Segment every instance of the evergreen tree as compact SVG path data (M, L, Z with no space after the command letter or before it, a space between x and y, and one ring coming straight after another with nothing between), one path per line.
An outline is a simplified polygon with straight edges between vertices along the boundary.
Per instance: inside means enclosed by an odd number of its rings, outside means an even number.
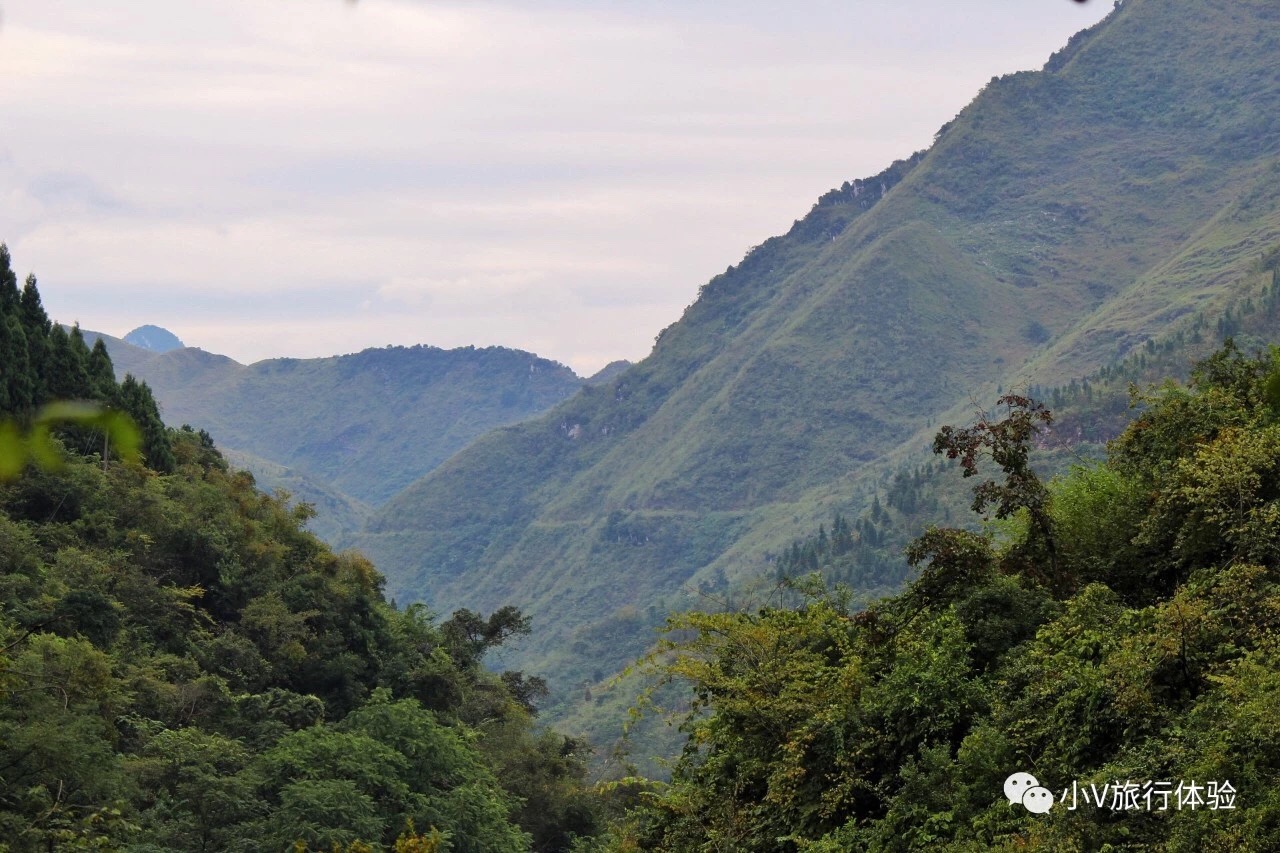
M38 330L47 335L52 331L52 323L44 309L38 289L37 281L35 275L28 275L24 283L20 297L20 304L22 317L25 328L29 331Z
M130 373L126 375L118 390L118 404L134 421L142 435L144 457L149 468L161 472L171 472L177 466L168 433L160 417L154 397L148 385L135 379Z
M0 311L0 365L3 369L0 373L0 413L22 415L28 413L34 405L35 384L28 358L27 340L16 314L6 315Z
M45 400L66 400L83 399L89 386L87 349L82 353L75 345L71 336L59 325L54 325L48 337L48 360L44 363L43 388ZM83 348L83 338L79 342Z
M115 378L113 365L103 340L99 338L95 342L89 357L89 376L94 398L111 399L115 392L117 385Z
M49 384L47 378L52 345L50 340L53 326L43 307L34 276L28 276L19 299L19 316L27 341L28 362L32 372L34 385L33 394L36 404L50 399Z
M11 268L11 258L6 245L0 243L0 316L7 316L17 310L20 297L17 287L16 278Z
M30 403L30 393L19 389L28 383L29 361L27 354L25 337L16 326L20 309L20 294L16 285L16 278L11 269L11 258L6 245L0 243L0 413L15 413L23 411Z
M92 399L96 397L96 384L91 378L91 352L77 322L68 334L72 358L75 365L74 369L75 381L79 383L73 396L83 399Z

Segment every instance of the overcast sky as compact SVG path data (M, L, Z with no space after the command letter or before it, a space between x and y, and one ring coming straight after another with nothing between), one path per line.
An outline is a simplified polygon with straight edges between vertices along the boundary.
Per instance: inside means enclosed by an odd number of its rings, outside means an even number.
M643 358L658 331L678 318L701 284L804 214L821 193L923 148L993 75L1042 66L1050 53L1109 10L1110 3L1061 0L792 0L440 2L409 0L0 0L0 240L8 242L20 274L35 271L51 315L118 336L143 323L162 324L190 344L247 362L274 356L320 356L391 344L502 345L527 349L590 373L614 358Z

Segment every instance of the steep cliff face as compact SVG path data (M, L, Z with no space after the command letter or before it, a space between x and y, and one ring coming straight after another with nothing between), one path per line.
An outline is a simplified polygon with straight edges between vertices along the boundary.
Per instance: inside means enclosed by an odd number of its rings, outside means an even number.
M690 579L716 566L741 542L785 542L813 516L809 495L851 490L871 464L898 450L941 414L1002 382L1061 382L1109 363L1175 323L1221 309L1262 248L1280 243L1280 73L1269 58L1280 54L1280 7L1266 1L1128 0L1100 25L1077 37L1042 70L993 79L926 152L829 193L784 236L769 239L705 286L681 319L660 334L651 355L604 385L589 387L541 418L489 434L390 501L371 521L359 543L388 575L397 598L486 609L509 602L525 609L540 627L522 662L564 683L625 660L647 640L645 606L669 604Z

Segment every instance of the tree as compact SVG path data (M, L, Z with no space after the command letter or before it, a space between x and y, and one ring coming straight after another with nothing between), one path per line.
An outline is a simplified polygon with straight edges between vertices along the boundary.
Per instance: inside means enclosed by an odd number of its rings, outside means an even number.
M460 609L441 625L441 632L447 649L459 667L465 669L479 664L490 649L498 647L513 636L528 634L530 630L530 620L515 607L505 606L491 614L487 620L482 616L467 609Z
M90 354L88 363L90 383L95 399L110 399L117 386L113 365L103 339L99 337L95 342Z
M48 359L43 374L45 399L68 400L86 399L89 388L87 348L83 353L74 345L72 337L59 325L55 325L48 336Z
M37 404L52 399L48 385L49 368L48 364L51 354L51 346L50 337L53 325L44 310L34 276L28 276L21 292L19 308L19 318L26 336L28 349L28 361L32 372L34 387L33 396Z
M168 848L203 853L226 849L230 842L243 835L243 824L261 814L264 809L249 775L242 772L249 762L250 753L240 741L191 727L162 730L149 740L135 769L139 780L157 801L147 814L146 837L154 844Z
M20 300L16 276L12 269L12 259L6 244L0 243L0 314L7 314L17 308Z
M141 432L143 451L147 466L159 472L170 472L174 470L176 463L166 428L160 418L156 402L148 385L135 379L131 374L127 374L119 387L116 401L118 406L131 417Z
M996 402L1009 410L1005 418L994 422L984 411L973 426L958 429L949 425L943 426L934 438L933 452L954 460L959 458L964 478L977 475L980 456L985 452L1005 473L1003 484L989 479L974 488L972 510L983 515L993 506L996 519L1006 519L1024 510L1029 520L1029 535L1018 551L1026 570L1040 576L1063 591L1070 586L1069 580L1059 576L1057 551L1049 502L1049 491L1030 466L1029 456L1033 439L1043 427L1052 423L1052 415L1044 405L1023 395L1005 394ZM1039 566L1043 561L1048 563L1047 573Z
M9 414L21 417L29 413L35 402L35 381L29 360L27 339L16 313L7 315L0 310L0 365L5 366L0 379L0 414Z

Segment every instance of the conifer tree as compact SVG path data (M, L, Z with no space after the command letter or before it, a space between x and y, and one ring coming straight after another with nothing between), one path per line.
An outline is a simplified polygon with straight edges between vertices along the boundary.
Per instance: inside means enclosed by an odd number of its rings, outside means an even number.
M0 315L4 315L16 309L20 298L15 277L11 267L11 257L6 245L0 242Z
M22 320L27 331L38 330L46 334L52 331L52 323L44 309L38 289L37 281L35 275L28 275L21 292L20 301Z
M0 365L4 366L0 374L0 413L23 416L34 407L34 379L29 362L26 337L16 315L0 313Z
M101 399L111 399L115 392L117 385L114 374L114 369L108 352L102 339L98 337L89 355L89 375L94 397Z
M49 400L51 395L47 378L52 345L50 339L53 326L43 307L34 276L28 276L22 289L19 300L19 318L26 337L28 360L34 384L33 397L37 404Z
M16 341L8 318L0 309L0 414L11 413L17 411L17 406L14 400L11 386L17 372L15 359ZM22 347L25 357L25 340Z
M77 384L72 396L81 399L96 399L96 384L91 377L91 353L79 324L75 322L68 335L72 359L74 363L73 372L74 380Z
M162 473L172 472L176 466L176 459L173 453L167 430L159 416L158 407L148 385L135 379L131 374L127 374L119 386L117 403L134 421L142 435L143 452L147 466Z
M87 350L82 355L74 345L71 336L59 325L54 325L48 337L48 356L43 373L43 402L50 399L63 400L82 399L89 384ZM79 341L83 347L83 338Z

